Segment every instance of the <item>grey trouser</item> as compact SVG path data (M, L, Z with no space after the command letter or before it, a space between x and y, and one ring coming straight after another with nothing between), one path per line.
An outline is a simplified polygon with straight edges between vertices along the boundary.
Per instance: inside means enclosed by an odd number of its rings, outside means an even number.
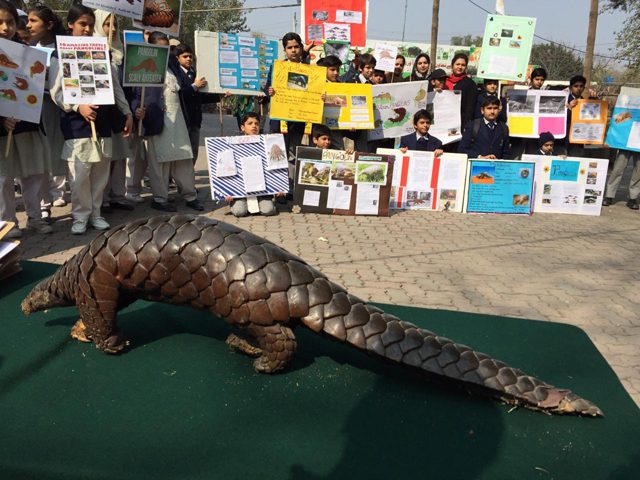
M622 179L625 170L630 160L633 162L634 166L632 175L629 186L629 199L637 199L640 194L640 153L626 150L618 150L612 171L607 182L606 188L605 197L610 198L615 198L617 190Z

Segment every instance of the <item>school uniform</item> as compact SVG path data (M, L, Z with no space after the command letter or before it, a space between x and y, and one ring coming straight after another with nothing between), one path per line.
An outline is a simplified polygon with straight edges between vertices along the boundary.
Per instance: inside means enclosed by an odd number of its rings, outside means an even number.
M186 69L180 65L180 70L183 82L187 84L181 88L181 93L186 110L185 115L185 120L187 121L189 138L193 153L193 163L196 163L198 155L200 139L200 133L202 121L202 100L201 95L198 91L198 87L195 85L196 73L193 68Z
M367 131L358 130L354 131L346 130L343 137L351 139L354 143L354 150L357 152L369 152L368 135ZM349 81L344 83L371 84L373 83L370 80L365 78L362 74L363 73L359 73Z
M483 101L487 98L498 98L497 94L490 94L485 91L483 91L478 94L475 109L474 119L483 118L483 115L481 109ZM502 108L498 116L498 120L502 122L507 123L507 105L505 97L499 97L500 99Z
M419 151L425 151L432 152L438 149L442 149L443 144L440 140L433 136L428 134L422 136L416 132L401 137L400 144L400 148L407 148L408 150Z
M480 156L495 155L497 159L510 159L510 142L508 137L505 138L505 131L502 125L497 121L489 122L483 118L475 141L472 140L474 122L469 122L464 131L463 136L458 148L458 153L467 154L470 159L479 158Z
M582 157L584 154L584 144L573 144L569 142L569 134L571 125L572 113L572 109L567 108L567 112L566 135L563 139L558 139L556 142L559 152L574 157ZM567 104L574 100L578 100L583 97L577 97L570 93L567 100Z

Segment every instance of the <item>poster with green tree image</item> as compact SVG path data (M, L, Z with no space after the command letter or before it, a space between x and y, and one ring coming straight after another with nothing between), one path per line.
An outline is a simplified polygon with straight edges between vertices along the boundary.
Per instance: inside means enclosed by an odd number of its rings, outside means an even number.
M163 86L165 81L169 52L169 46L147 44L145 43L127 43L125 46L125 54L123 86L128 87L154 87Z

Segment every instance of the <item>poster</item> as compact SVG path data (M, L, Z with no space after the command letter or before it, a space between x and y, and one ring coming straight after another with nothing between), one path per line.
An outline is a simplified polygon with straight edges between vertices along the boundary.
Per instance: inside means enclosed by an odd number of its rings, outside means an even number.
M289 191L288 171L286 166L276 169L270 168L269 159L266 148L267 143L265 135L245 136L205 138L205 142L209 171L212 199L220 200L230 196L234 198L275 194L281 191L285 193ZM271 138L270 145L275 144Z
M499 160L491 161L473 159L468 161L467 176L467 188L465 206L465 213L532 214L533 205L535 162Z
M511 137L539 138L540 133L549 132L557 139L565 138L567 131L567 110L566 106L569 93L565 91L531 90L512 89L506 92L508 124Z
M622 87L620 94L613 112L605 143L614 148L636 151L640 151L640 88Z
M588 215L600 215L604 196L609 160L605 159L570 157L564 159L559 157L535 155L523 155L523 162L535 162L535 195L534 212Z
M579 144L593 144L602 145L604 141L606 128L608 107L608 102L599 100L588 100L580 99L572 111L571 122L569 133L569 139L570 143Z
M452 153L445 153L438 157L434 157L432 152L408 151L404 154L396 149L377 149L378 154L395 155L395 159L390 202L390 209L401 209L462 212L466 177L467 161L467 155Z
M302 6L303 18L301 35L306 43L321 44L323 39L328 40L334 40L350 42L353 47L364 47L366 43L366 36L369 2L365 0L345 0L338 2L334 0L302 0Z
M490 79L507 80L521 82L526 81L526 73L528 68L536 22L536 18L490 15L487 18L477 76L481 78Z
M125 46L125 54L123 80L123 86L128 87L134 87L145 86L154 87L163 86L165 81L169 52L169 46L158 45L154 45L143 43L127 43Z
M333 129L373 129L374 125L373 116L372 85L366 84L328 83L325 88L326 97L324 102L324 106L322 123Z
M145 30L160 31L168 35L177 37L179 34L182 5L182 0L127 0L126 3L133 2L135 3L140 1L144 2L143 11L141 20L134 20L133 24L136 28L140 28Z
M322 122L324 104L321 97L325 90L326 76L326 68L296 63L281 61L275 61L273 71L273 86L275 93L271 98L271 106L270 115L271 119L317 123Z
M393 45L383 43L379 43L375 45L374 56L376 60L376 69L381 70L387 72L394 72L395 68L395 63L398 51L398 47Z
M335 56L340 59L343 64L347 62L349 55L349 42L332 42L328 41L324 43L324 48L325 56Z
M46 75L47 53L9 40L0 39L0 92L0 111L2 117L10 117L36 124L40 122Z
M83 104L106 105L115 104L114 100L108 42L107 37L84 37L56 36L59 59L59 65L62 76L63 102L69 105Z
M456 91L448 91L427 93L428 81L406 83L375 85L372 88L374 111L374 129L369 132L369 140L399 137L415 132L413 125L413 117L418 110L423 109L430 110L434 118L429 134L434 136L446 144L461 140L461 129L460 110L461 94Z
M123 16L138 20L141 20L143 15L143 9L144 5L141 0L129 0L125 1L117 0L82 0L83 5L93 9L99 9L110 12Z
M142 31L136 30L135 31L129 30L124 30L123 33L124 39L124 43L145 43L144 35Z

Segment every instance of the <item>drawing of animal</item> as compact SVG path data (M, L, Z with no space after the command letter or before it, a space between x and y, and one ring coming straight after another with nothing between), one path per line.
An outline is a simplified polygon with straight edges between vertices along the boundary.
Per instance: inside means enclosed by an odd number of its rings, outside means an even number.
M32 78L34 74L38 74L42 73L45 69L45 66L40 61L36 61L30 68L30 77Z
M423 88L421 88L415 98L415 101L418 102L422 100L426 97L427 93L427 91Z
M8 79L8 77L5 72L0 70L0 80L5 81L9 80Z
M283 150L276 144L275 144L271 147L270 156L270 161L273 162L278 162L283 160L287 158Z
M0 93L1 93L3 98L13 101L16 101L17 98L15 92L11 89L0 89Z
M380 58L392 59L393 58L389 52L385 50L382 50L380 53Z
M4 54L0 54L0 66L8 68L14 69L19 67L19 65L13 62L8 56Z
M255 371L271 374L282 370L290 364L297 346L293 328L305 327L320 335L342 342L364 352L430 378L440 379L508 403L548 413L602 416L602 412L596 405L566 390L555 387L491 357L393 316L351 294L300 258L266 240L232 225L213 219L188 215L166 215L136 220L100 234L52 275L38 284L23 301L21 307L26 315L56 307L76 306L80 317L71 330L72 337L85 342L93 341L99 350L111 354L122 351L129 343L117 324L117 313L139 299L188 307L222 317L226 322L239 328L247 334L231 334L226 341L230 346L256 358L253 363Z
M390 93L387 92L387 93L380 94L376 96L373 97L374 100L386 101L390 102L392 101L392 97Z
M27 90L28 88L28 83L26 79L18 77L16 77L13 85L20 90Z
M135 67L134 66L131 70L135 72L136 71L144 70L146 72L157 72L158 68L154 60L150 58L146 58L148 59L143 60L140 64Z
M401 107L402 108L399 108L393 109L393 112L397 114L396 115L395 117L389 118L389 121L393 123L400 123L405 118L407 114L407 110L406 109Z

